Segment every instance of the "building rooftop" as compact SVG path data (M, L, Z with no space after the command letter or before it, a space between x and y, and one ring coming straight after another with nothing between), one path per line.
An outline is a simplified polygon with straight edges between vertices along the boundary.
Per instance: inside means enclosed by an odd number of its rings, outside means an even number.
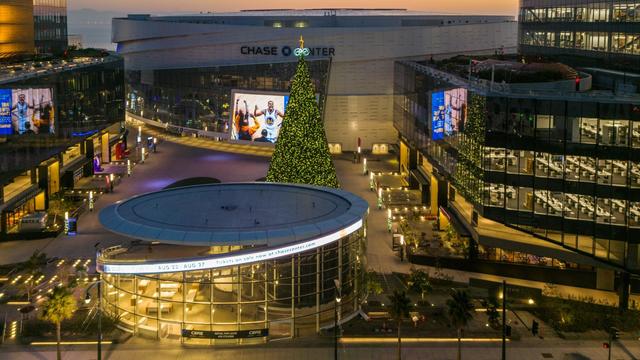
M265 26L277 28L298 27L383 27L408 26L431 26L458 25L514 21L514 16L486 15L445 15L419 11L411 11L404 9L328 9L281 9L267 10L259 9L234 12L203 12L196 14L185 14L170 16L153 16L149 14L130 14L125 18L120 18L116 20L154 21L241 26Z
M571 68L562 64L555 64L555 69L559 70L558 79L538 82L499 82L490 80L490 69L488 80L485 72L484 76L474 70L469 78L469 59L465 60L466 65L461 65L458 60L453 66L449 66L447 62L435 63L402 60L397 62L414 69L418 72L443 81L454 87L463 87L486 96L506 96L520 98L530 98L535 99L597 102L624 103L637 104L640 100L640 93L615 91L604 89L591 89L591 74L585 71L577 73L583 82L587 81L588 87L575 92L575 79Z
M114 56L84 56L80 57L75 57L68 59L57 59L37 61L30 61L8 64L3 64L0 68L0 85L12 82L66 71L81 67L90 66L96 64L115 60L120 58Z
M235 246L278 246L338 233L362 220L368 209L368 204L362 199L343 190L301 185L266 183L233 183L229 184L209 184L168 189L134 197L107 207L100 214L100 221L108 230L133 238L169 244L200 246L230 245Z

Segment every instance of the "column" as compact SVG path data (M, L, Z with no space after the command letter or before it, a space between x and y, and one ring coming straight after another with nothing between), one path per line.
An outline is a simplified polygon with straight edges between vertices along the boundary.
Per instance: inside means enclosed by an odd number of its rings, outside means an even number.
M320 262L321 252L321 248L316 248L316 333L320 333L320 297L321 269Z
M181 329L185 329L186 315L188 305L186 302L186 293L187 289L186 284L186 272L182 272L182 307L183 305L182 318ZM181 344L184 344L184 339L181 334L180 337Z
M295 298L296 300L295 291L295 256L292 256L291 259L291 280L290 278L291 284L290 286L291 290L291 333L292 337L296 337L295 316Z
M236 271L237 271L236 275L237 281L237 290L236 288L237 294L237 301L236 299L237 305L237 330L241 330L242 314L241 316L242 308L241 302L242 296L242 288L241 267L242 266L238 265ZM236 343L240 344L242 343L242 339L237 339Z
M338 240L337 248L338 254L338 279L340 286L340 293L342 298L346 297L342 293L342 287L343 289L342 282L343 284L342 271L343 262L342 255L342 250L343 240L342 238ZM341 318L341 306L342 302L341 301L338 305L338 316L337 321L339 322ZM335 302L335 297L334 300Z

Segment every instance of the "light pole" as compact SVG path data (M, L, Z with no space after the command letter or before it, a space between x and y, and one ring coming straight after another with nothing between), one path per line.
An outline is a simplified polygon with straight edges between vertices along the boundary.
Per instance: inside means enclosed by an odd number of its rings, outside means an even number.
M101 324L102 320L102 280L96 281L86 289L85 304L89 304L91 302L91 298L90 291L93 287L97 285L98 317L98 327L97 350L97 360L101 360L101 354L102 332L102 328Z
M502 360L506 360L506 299L507 295L506 288L506 280L503 280L502 287Z
M335 291L334 314L334 360L338 360L338 305L341 300L340 282L338 279L334 279Z

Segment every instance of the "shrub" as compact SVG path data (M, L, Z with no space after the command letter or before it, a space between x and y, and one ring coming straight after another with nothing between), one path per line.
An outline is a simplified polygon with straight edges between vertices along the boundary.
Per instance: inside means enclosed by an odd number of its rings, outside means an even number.
M630 310L622 314L619 312L618 308L614 307L586 302L553 298L542 298L538 307L532 310L535 315L558 331L573 332L583 332L591 330L601 330L606 331L613 326L617 327L623 331L636 331L640 329L640 311Z

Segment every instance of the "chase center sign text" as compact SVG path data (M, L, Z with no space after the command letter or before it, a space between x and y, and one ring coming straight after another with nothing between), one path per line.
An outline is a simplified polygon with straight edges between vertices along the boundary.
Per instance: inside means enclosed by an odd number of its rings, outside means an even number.
M240 51L242 55L252 55L275 56L291 56L293 53L293 49L289 46L284 46L280 47L276 46L241 46ZM335 48L331 47L309 47L310 55L308 56L317 56L326 57L335 56Z

